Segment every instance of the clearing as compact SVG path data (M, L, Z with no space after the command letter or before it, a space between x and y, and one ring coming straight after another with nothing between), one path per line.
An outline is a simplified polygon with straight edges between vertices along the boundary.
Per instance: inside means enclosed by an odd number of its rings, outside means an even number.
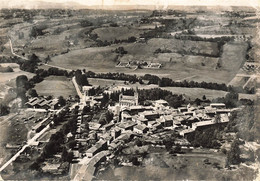
M68 98L70 95L75 97L76 93L75 89L71 81L67 78L63 76L49 76L43 81L38 84L36 84L35 88L38 94L41 95L46 96L51 95L55 97L63 96L64 98Z

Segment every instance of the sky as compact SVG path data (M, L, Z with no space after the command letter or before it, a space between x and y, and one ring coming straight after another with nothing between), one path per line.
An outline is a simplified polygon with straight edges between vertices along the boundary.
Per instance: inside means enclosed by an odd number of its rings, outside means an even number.
M160 5L164 6L171 5L200 5L217 6L215 5L224 6L250 6L259 7L260 5L260 0L0 0L0 7L2 3L2 5L11 6L14 4L24 3L25 4L31 4L35 1L51 2L58 3L69 3L73 2L84 5L91 6L102 5L103 2L103 5Z

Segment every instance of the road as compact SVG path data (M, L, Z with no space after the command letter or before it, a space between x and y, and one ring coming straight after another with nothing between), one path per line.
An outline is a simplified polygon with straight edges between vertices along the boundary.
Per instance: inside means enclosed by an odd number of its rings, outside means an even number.
M28 58L21 56L15 53L14 53L11 39L9 37L9 41L12 55L13 55L20 58L24 60L28 60Z
M83 100L83 95L80 90L75 78L75 75L72 79L72 81L76 90L77 93L81 100L82 98Z
M43 64L46 66L56 68L63 70L70 71L72 71L72 69L68 69L63 67L53 65L47 64Z
M1 172L10 164L17 159L24 150L28 147L32 145L32 143L33 143L44 133L50 128L48 124L45 128L35 135L32 139L28 140L26 145L23 146L13 157L9 160L0 168L0 172Z
M23 151L28 147L30 146L41 136L49 129L50 129L50 122L47 126L38 133L36 133L34 137L27 141L27 142L14 156L10 159L0 168L0 172L1 172L9 165L18 158ZM62 112L63 108L59 110L58 110L56 114L58 114L61 110ZM48 119L47 117L46 119ZM1 179L1 175L0 177Z

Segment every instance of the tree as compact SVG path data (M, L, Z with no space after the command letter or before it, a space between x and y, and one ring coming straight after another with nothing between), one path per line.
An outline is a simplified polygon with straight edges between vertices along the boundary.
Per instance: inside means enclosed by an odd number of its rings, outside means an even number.
M76 146L77 142L78 141L73 140L68 143L69 148L74 148Z
M206 99L206 96L204 94L202 98L205 102Z
M42 30L43 29L35 26L33 26L30 33L30 37L37 38L37 36L40 36L44 34Z
M66 100L62 97L64 96L60 96L58 99L58 104L62 105L60 106L65 106L66 104Z
M216 114L215 117L215 123L220 123L221 122L221 118L220 114Z
M125 51L124 47L119 47L117 48L116 48L115 52L122 55L125 54L127 54L127 51Z
M70 164L72 162L73 158L74 157L73 152L69 152L67 158L67 160Z
M0 105L0 116L6 115L9 114L9 107L7 105L1 104Z
M82 114L85 115L90 112L91 108L90 110L90 105L89 107L88 105L84 107L82 111Z
M62 161L67 161L68 153L67 149L65 148L67 147L63 147L62 153L61 157Z
M40 167L39 163L35 162L34 162L30 165L29 169L34 170L39 170L40 168Z
M180 153L181 151L181 147L178 143L174 149L175 154L176 153Z
M140 162L139 162L137 157L135 155L132 159L132 161L133 165L138 166L140 165Z
M45 63L49 63L51 60L50 56L48 55L45 59Z
M16 87L21 87L26 88L28 83L28 79L26 75L21 75L17 77L16 80Z
M35 89L30 89L28 92L28 94L32 97L38 97L38 95Z
M235 164L239 164L241 162L240 153L239 142L238 140L234 140L231 145L231 148L229 152L228 150L227 157L227 163L228 165Z

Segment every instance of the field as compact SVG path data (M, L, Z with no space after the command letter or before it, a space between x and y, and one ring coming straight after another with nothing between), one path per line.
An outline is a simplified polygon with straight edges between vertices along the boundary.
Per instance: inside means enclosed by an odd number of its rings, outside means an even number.
M1 73L0 71L0 83L10 82L11 80L16 78L17 76L21 75L25 75L29 78L28 79L33 77L34 75L34 74L26 72L23 71L19 69L19 65L14 63L1 63L0 65L4 67L11 66L9 67L13 68L14 72L9 72Z
M225 34L232 35L251 34L255 32L255 26L239 26L235 24L228 24L232 19L239 20L240 18L224 13L215 12L191 13L179 16L164 13L160 16L153 16L151 11L103 11L84 10L80 11L74 11L64 12L59 15L48 11L42 11L33 17L31 21L21 22L21 18L12 18L8 21L4 19L2 23L3 27L2 31L5 37L10 37L13 43L14 50L19 54L25 53L27 57L32 51L43 60L49 55L52 58L50 64L71 69L84 69L99 72L121 72L131 74L141 75L146 73L155 74L161 77L165 76L177 80L189 80L222 83L229 83L238 71L245 60L247 46L247 42L243 40L239 41L226 43L223 47L219 47L218 42L212 42L205 40L199 41L175 39L170 33L182 32L182 28L192 30L196 33L203 34L207 34L211 36ZM153 30L144 29L141 27L152 26L156 24L162 25L167 29L162 33L167 36L153 35L144 42L138 41L131 43L123 43L108 45L98 45L97 40L106 41L110 42L116 40L125 40L132 36L138 38L142 34ZM151 70L147 69L137 70L121 68L114 68L119 61L136 61L159 62L163 64L163 68L159 70ZM32 27L36 27L42 30L42 35L36 37L31 37ZM122 55L112 52L121 45L129 53ZM2 42L7 44L2 55L10 55L8 39ZM171 26L167 28L168 24L163 20L172 21L178 26L185 25L185 27L179 27ZM171 52L154 54L160 48ZM197 20L188 23L182 20L186 18L187 20L193 18ZM90 22L88 25L83 25L82 20ZM250 24L246 18L242 23ZM221 68L215 69L220 62ZM96 34L96 39L90 36Z
M114 67L116 62L117 56L117 54L110 52L116 48L108 47L92 47L94 48L89 48L78 50L70 51L69 53L57 56L52 58L52 62L49 63L52 65L61 66L61 67L73 69L82 68L86 68L86 69L95 67L97 69L109 68L113 68Z
M43 81L38 84L36 84L35 88L38 94L41 95L46 96L51 95L55 97L63 96L64 98L68 98L71 94L71 96L75 96L76 94L76 92L73 85L71 81L65 77L51 76L49 77L48 77Z
M244 178L246 180L252 180L254 173L251 169L244 167L234 170L228 170L224 169L225 163L225 155L208 151L199 151L198 151L180 155L181 156L173 156L163 152L157 153L151 153L146 156L142 163L143 167L134 167L124 166L113 169L111 167L97 177L98 180L108 179L109 180L170 180L234 180L240 180L240 178ZM205 164L204 160L208 159L209 164ZM217 168L213 165L218 165L220 169Z
M3 162L10 157L12 152L16 150L14 150L5 148L6 144L8 143L12 145L16 145L18 144L22 145L25 140L26 142L30 135L29 134L30 129L37 124L33 122L37 119L45 116L44 113L41 113L29 111L21 111L18 113L12 113L7 116L0 117L0 165L2 165L2 161ZM23 118L27 118L31 117L32 116L34 117L30 120L25 122ZM10 136L5 136L8 135Z
M226 97L224 96L228 93L224 91L214 90L212 90L200 88L192 88L174 87L165 87L167 88L162 88L169 91L170 91L175 94L184 94L185 96L186 97L191 99L194 100L197 98L202 99L203 95L205 95L207 99L211 100L214 99L221 97Z
M116 40L114 39L120 40L127 40L128 38L133 36L136 37L136 36L139 37L144 31L139 30L134 28L126 27L106 27L104 28L99 28L95 29L92 33L96 33L101 41L108 41L108 42Z
M167 90L172 92L174 94L180 94L184 95L187 99L195 100L197 98L203 99L201 98L205 95L207 99L211 100L214 99L221 97L226 97L224 96L228 93L227 92L218 90L214 90L199 88L194 88L176 87L161 87L161 89ZM116 80L105 79L89 78L88 80L91 85L99 86L104 87L110 87L110 89L108 90L118 91L122 89L123 88L133 88L138 87L138 89L145 89L158 88L158 85L150 84L152 85L142 85L138 83L132 84L126 83L125 85L124 81Z
M0 71L0 103L3 102L7 103L7 104L17 96L13 94L15 93L13 92L9 92L8 90L16 87L16 83L15 80L17 76L21 75L25 75L29 78L28 79L33 77L35 75L32 73L22 71L19 69L19 65L14 63L1 63L0 65L4 67L10 66L13 70L15 72L9 72L1 73Z

